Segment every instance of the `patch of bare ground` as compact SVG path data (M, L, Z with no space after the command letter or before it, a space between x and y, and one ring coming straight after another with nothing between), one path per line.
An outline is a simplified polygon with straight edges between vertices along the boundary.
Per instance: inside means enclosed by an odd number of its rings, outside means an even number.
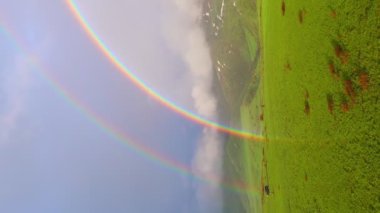
M353 86L353 81L352 83L351 79L345 79L344 82L344 88L345 94L349 97L352 102L356 101L355 100L355 98L356 94Z
M369 82L369 76L367 72L361 72L359 75L359 83L362 90L364 91L368 90Z
M347 50L343 47L343 45L336 41L333 41L334 52L336 57L339 59L342 64L347 64L349 60L349 54Z
M331 59L328 64L329 71L332 77L336 79L339 79L339 73L338 73L334 63Z
M329 93L329 94L326 95L327 100L327 104L328 110L330 114L333 114L334 108L334 102L333 95Z

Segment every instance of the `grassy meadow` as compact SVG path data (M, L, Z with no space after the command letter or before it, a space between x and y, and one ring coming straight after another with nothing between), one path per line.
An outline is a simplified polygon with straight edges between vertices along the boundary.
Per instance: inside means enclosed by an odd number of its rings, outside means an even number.
M380 211L379 200L380 190L379 185L380 145L380 105L379 101L380 81L380 1L267 1L263 0L261 9L262 37L264 50L263 61L263 74L264 120L268 141L265 146L265 159L268 169L268 183L273 193L264 199L264 208L265 212L376 212Z
M216 72L232 117L230 124L263 135L267 140L264 144L231 137L225 146L224 168L228 179L244 180L250 185L256 185L258 190L244 193L225 192L225 212L380 212L380 101L380 2L375 0L302 1L298 0L239 0L210 0L205 7L210 13L206 23L214 61L225 66L216 66ZM218 17L224 1L223 22ZM211 23L222 22L222 27L213 27Z

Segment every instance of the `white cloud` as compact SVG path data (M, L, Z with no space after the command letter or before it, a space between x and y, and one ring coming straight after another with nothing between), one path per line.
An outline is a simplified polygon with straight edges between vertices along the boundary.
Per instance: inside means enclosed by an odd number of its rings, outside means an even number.
M164 25L164 34L171 48L181 56L191 74L192 90L191 94L196 112L204 118L212 120L217 120L217 100L212 90L213 76L212 62L209 47L207 43L205 35L200 25L201 10L201 0L194 1L172 0L174 15L166 20L172 20ZM221 190L219 186L222 175L222 159L223 155L221 138L216 130L204 127L202 136L198 142L196 154L193 161L193 172L214 182L215 185L211 184L196 184L200 212L220 211L221 207L222 197Z
M31 91L34 86L36 78L34 78L33 72L38 68L36 65L36 57L43 54L48 55L51 40L48 34L45 34L41 36L34 35L35 31L34 27L31 27L25 30L25 35L27 35L29 43L27 44L29 49L27 50L19 48L21 44L13 37L9 37L8 43L8 47L16 51L9 51L8 60L4 61L4 68L1 73L3 77L0 81L0 93L3 97L0 103L0 142L9 142L13 133L17 131L22 118L27 113L29 97L31 96Z
M215 121L217 120L217 100L212 91L213 75L212 62L209 47L200 22L203 0L149 0L141 1L137 4L133 1L116 0L112 1L96 0L82 0L80 4L80 8L90 22L92 27L114 53L127 65L135 68L134 73L162 95L172 100L178 105L187 109L191 109L204 118ZM193 161L193 171L206 177L213 177L214 181L218 182L221 175L222 144L217 131L205 127L203 133L198 143L196 155ZM198 186L198 199L201 205L207 206L207 202L221 202L221 194L218 187L203 184ZM178 60L181 60L182 64L178 66ZM141 8L144 8L144 13L141 13ZM213 209L218 209L213 203Z
M25 111L25 103L27 99L30 88L32 83L31 70L30 66L25 56L20 53L13 58L15 59L6 66L6 67L0 89L3 96L3 102L0 107L0 142L7 142L10 140L10 136L15 127Z
M197 152L193 162L193 172L198 175L207 179L208 183L196 185L197 189L197 196L199 204L200 212L220 212L222 205L222 191L220 187L220 183L222 175L222 149L221 140L217 132L213 129L209 129L205 128L201 139L198 144Z

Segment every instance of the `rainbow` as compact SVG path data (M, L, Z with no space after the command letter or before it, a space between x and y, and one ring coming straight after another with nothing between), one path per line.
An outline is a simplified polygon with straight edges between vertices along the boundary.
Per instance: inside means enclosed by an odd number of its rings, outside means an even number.
M77 4L72 0L66 0L67 5L72 14L91 40L107 59L126 77L130 80L139 88L154 99L160 103L164 106L188 119L201 125L212 128L216 129L219 131L232 135L248 139L244 141L264 142L265 140L264 136L257 135L251 132L229 127L206 119L201 117L200 116L177 105L173 102L166 98L161 95L148 85L141 79L137 76L129 69L126 66L111 50L96 33L87 20L81 12Z
M177 172L182 175L186 175L191 176L200 181L211 185L220 186L226 189L242 193L253 192L260 192L257 188L242 181L219 181L218 177L208 176L195 172L188 166L180 162L174 160L151 148L128 137L126 133L93 110L85 103L79 99L54 76L53 72L49 71L48 67L41 62L38 57L33 54L21 37L18 37L16 33L0 19L0 33L9 38L16 50L25 54L29 57L31 65L33 65L39 75L48 83L50 87L62 97L66 102L77 110L87 119L99 129L105 133L111 138L121 143L131 150L140 155L164 167Z

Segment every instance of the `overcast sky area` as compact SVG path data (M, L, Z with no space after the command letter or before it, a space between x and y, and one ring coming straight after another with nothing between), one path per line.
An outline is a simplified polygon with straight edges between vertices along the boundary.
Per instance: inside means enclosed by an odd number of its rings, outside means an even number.
M114 66L91 40L74 17L65 1L37 0L0 0L0 201L0 212L155 212L221 212L221 191L217 184L222 173L222 141L216 131L199 125L170 110L139 89ZM93 29L116 56L137 76L160 94L183 108L210 120L217 121L217 101L212 91L212 63L207 43L199 23L202 0L76 0L76 4ZM114 128L138 146L148 147L171 161L189 168L189 172L206 177L214 177L212 185L165 163L150 153L135 149L124 139L111 134ZM94 114L102 117L104 121L99 121ZM68 93L70 97L63 95L62 91Z

